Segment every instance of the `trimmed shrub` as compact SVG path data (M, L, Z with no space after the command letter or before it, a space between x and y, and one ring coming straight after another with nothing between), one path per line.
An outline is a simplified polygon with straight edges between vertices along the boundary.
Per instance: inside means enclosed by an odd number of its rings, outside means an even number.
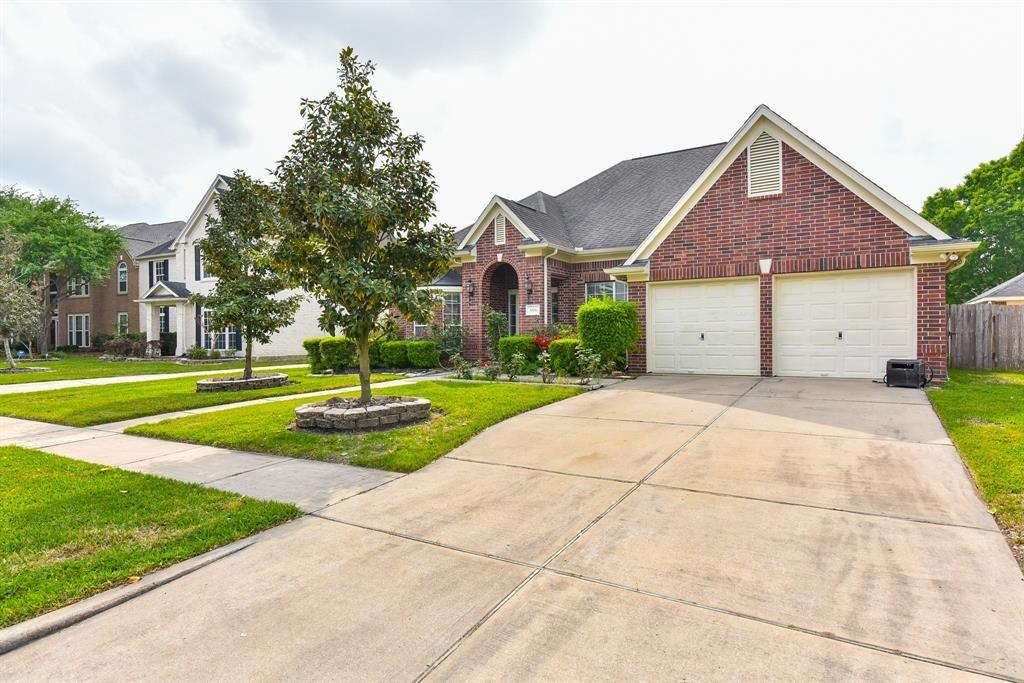
M437 368L440 364L440 355L437 343L433 341L422 340L420 341L407 341L407 356L409 364L414 368L428 369Z
M405 368L409 366L408 349L409 342L403 341L391 341L385 342L381 345L381 357L383 366L390 368Z
M538 356L541 350L532 337L528 336L517 335L515 336L506 336L498 339L498 355L501 365L504 366L511 360L512 355L518 352L523 353L528 367L531 366L536 366Z
M324 367L336 371L341 371L358 365L358 351L355 341L344 337L326 337L320 340L320 356Z
M563 338L551 341L547 350L551 357L551 363L552 369L556 374L560 374L572 376L578 376L579 371L576 356L576 350L580 343L580 339L570 338Z
M640 333L636 303L628 301L617 301L609 297L593 298L581 306L577 313L577 323L581 344L595 352L609 365L625 358L627 353L636 347Z
M301 342L307 353L311 372L315 374L322 373L326 368L321 354L320 343L324 338L309 338Z
M383 338L378 338L370 341L369 348L369 359L371 367L383 367L382 346L385 341Z

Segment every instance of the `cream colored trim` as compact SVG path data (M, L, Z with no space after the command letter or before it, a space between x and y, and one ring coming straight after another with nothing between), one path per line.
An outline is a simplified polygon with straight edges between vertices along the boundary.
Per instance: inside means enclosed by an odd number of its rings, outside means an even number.
M435 286L431 285L429 286L425 286L417 287L417 290L424 291L432 291L448 293L462 293L462 286Z
M621 248L582 250L576 250L546 242L540 242L531 244L519 245L519 249L524 255L530 257L550 255L557 260L569 263L579 263L609 260L624 259L632 253L632 248Z
M625 266L620 266L604 269L604 272L616 280L622 280L626 282L644 282L649 280L650 276L648 264L644 263L643 265Z
M524 236L535 241L540 240L498 196L494 196L480 215L470 231L466 235L458 246L458 250L463 250L468 245L474 245L494 217L499 211L506 216L506 232L508 221Z
M227 185L218 174L208 189L199 203L190 216L181 232L177 236L172 244L175 249L180 243L184 242L197 222L201 217L209 212L209 205L216 194L222 189L226 189Z
M910 250L911 264L946 263L954 267L960 267L967 256L980 246L980 242L961 242L953 244L936 244L912 245Z
M648 258L736 159L759 134L767 132L791 147L912 236L930 236L940 240L951 239L948 235L848 165L766 106L760 105L734 135L714 160L627 260L627 266L637 260Z
M997 302L1024 302L1024 296L996 296L994 297L986 297L982 299L972 300L966 303L970 305Z

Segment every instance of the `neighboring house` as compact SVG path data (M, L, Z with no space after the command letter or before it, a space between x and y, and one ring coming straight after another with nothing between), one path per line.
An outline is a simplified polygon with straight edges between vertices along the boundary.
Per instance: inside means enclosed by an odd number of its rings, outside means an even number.
M1018 306L1024 305L1024 272L986 291L970 300L966 304L974 304L989 303L1001 305Z
M92 345L94 336L100 334L121 334L140 331L140 307L134 303L139 285L138 260L141 254L179 232L185 223L178 221L158 224L137 223L124 226L119 229L122 234L125 248L118 256L108 278L103 282L57 279L51 284L51 296L57 302L50 337L53 345L72 345L87 347ZM66 291L60 296L56 296L62 289Z
M766 107L760 105L728 142L623 161L556 196L539 191L518 201L493 196L472 226L457 232L456 268L431 286L444 294L444 314L468 327L470 336L465 355L475 360L486 354L481 307L486 304L509 315L510 332L528 333L549 322L574 323L577 309L588 297L606 294L638 303L643 337L629 360L632 371L881 378L888 358L920 357L945 376L947 343L945 296L946 276L978 243L953 239Z
M221 351L242 350L244 341L236 328L214 329L210 323L210 313L189 301L194 293L208 294L215 287L216 279L205 271L199 241L205 236L207 217L216 213L215 200L217 193L228 186L229 177L218 174L194 211L178 232L166 241L139 255L140 275L139 303L143 330L149 339L158 339L161 331L176 333L176 354L183 354L192 346ZM301 344L303 339L321 335L318 325L320 307L307 296L297 312L294 323L275 334L267 344L254 344L253 353L255 357L295 356L305 354Z

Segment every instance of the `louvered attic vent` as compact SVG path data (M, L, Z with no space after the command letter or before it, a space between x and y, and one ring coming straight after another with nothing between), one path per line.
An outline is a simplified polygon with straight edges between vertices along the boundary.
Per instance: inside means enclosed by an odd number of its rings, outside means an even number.
M782 193L782 175L781 142L771 136L766 132L762 132L748 148L748 195L752 197Z
M506 243L506 219L504 215L498 214L495 218L495 225L494 236L496 245L501 245Z

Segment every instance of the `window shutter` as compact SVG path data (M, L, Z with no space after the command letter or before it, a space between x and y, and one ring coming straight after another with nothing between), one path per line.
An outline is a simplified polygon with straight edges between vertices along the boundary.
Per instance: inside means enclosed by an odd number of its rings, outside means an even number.
M495 218L495 231L494 229L495 245L501 245L506 243L506 235L507 229L505 216L499 213Z
M203 346L202 330L202 306L196 303L195 310L195 345L201 347Z
M781 142L771 136L766 132L762 132L748 148L748 196L754 197L782 193L782 183Z
M149 287L151 288L154 284L154 261L149 261L148 263L149 269L148 267L149 273Z
M164 268L164 281L170 281L169 272L169 260L165 259L163 262Z
M201 279L201 254L200 245L196 244L194 247L195 265L194 264L195 278L197 281Z

